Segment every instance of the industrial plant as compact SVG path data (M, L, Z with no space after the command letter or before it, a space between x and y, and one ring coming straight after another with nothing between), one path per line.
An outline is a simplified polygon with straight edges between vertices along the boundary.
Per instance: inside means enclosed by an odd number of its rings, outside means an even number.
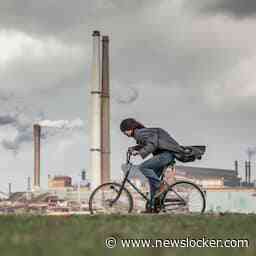
M111 152L110 123L110 91L109 58L109 36L101 36L99 31L94 31L92 35L93 52L92 57L90 99L90 148L88 153L90 153L90 170L81 170L80 180L74 184L71 176L63 175L56 175L52 177L48 174L48 188L42 188L40 176L47 175L40 169L41 163L41 134L44 127L37 123L33 125L34 155L34 170L32 182L30 177L28 178L26 191L12 193L11 184L9 184L9 193L0 193L0 214L19 213L31 213L51 215L58 214L88 214L88 200L92 190L101 184L111 180L111 173L110 156ZM229 199L239 194L243 199L255 205L256 186L255 182L252 178L251 160L245 162L244 168L245 179L239 175L238 165L238 161L234 161L234 169L230 170L177 165L174 170L167 171L167 180L170 184L176 180L190 180L201 186L207 196L208 210L217 210L213 202L214 198L212 195L228 195ZM148 191L148 184L146 179L135 173L133 180L142 190ZM134 194L135 204L135 208L143 208L136 194ZM255 206L251 211L256 212ZM226 206L231 208L237 206ZM240 174L244 171L240 169Z

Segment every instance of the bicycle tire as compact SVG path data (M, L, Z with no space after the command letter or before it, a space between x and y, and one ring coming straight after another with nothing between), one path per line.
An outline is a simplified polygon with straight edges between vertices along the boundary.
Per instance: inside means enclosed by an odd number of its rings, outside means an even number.
M114 188L114 187L119 189L121 188L121 184L113 182L106 182L108 183L101 184L101 185L94 189L89 198L89 209L91 214L94 214L98 212L96 212L97 198L97 193L98 195L100 191L103 191L104 186L107 192L107 187L111 188L113 192L115 190L116 194L114 193L115 197L117 194L117 192ZM114 204L119 203L120 203L120 197L123 197L121 196L126 195L128 205L126 210L122 213L128 213L132 212L133 208L133 199L131 194L127 188L125 187L124 186L122 193L119 198ZM121 213L119 212L109 212L110 213ZM104 212L104 213L108 213L108 212ZM108 206L111 207L113 206ZM106 199L105 201L107 201Z
M168 190L164 195L162 201L162 210L166 212L167 211L169 211L173 213L188 213L186 212L195 213L200 213L200 214L204 213L206 206L206 201L204 193L199 186L192 182L186 181L177 181L169 186ZM199 197L200 205L198 209L192 209L191 205L189 205L189 201L193 197L191 197L188 192L188 198L186 204L185 203L185 195L186 191L181 189L178 189L178 187L183 188L181 187L186 185L189 186L194 189L198 196ZM175 206L176 204L176 208L171 208L167 210L166 211L167 205L170 206ZM169 192L169 198L167 197ZM181 208L183 207L184 209Z

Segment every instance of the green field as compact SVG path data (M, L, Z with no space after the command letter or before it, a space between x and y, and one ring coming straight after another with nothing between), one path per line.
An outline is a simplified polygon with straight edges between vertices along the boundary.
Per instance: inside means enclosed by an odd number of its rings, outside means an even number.
M256 215L230 214L224 215L196 215L192 216L176 215L145 215L83 216L60 217L54 216L0 216L0 250L1 256L49 256L53 255L57 256L104 255L158 255L198 255L199 253L205 256L210 255L241 255L245 256L250 255L256 255ZM170 248L170 243L165 243L169 248L160 248L161 244L157 244L157 248L122 248L120 239L134 238L153 239L183 239L187 237L194 239L200 238L213 239L249 239L249 248ZM113 249L106 248L104 240L109 237L115 237L117 240L117 246Z

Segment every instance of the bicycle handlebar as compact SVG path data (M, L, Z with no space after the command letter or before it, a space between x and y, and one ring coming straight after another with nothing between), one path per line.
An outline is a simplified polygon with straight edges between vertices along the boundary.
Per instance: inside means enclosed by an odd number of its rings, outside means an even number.
M132 157L132 152L129 150L127 150L126 157L126 163L128 164L130 161L131 155Z

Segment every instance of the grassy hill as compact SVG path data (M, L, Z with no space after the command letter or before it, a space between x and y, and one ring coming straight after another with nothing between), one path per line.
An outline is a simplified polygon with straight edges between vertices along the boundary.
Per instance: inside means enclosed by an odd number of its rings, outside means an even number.
M192 216L176 215L120 215L104 216L100 215L90 216L73 216L69 217L45 216L0 216L0 251L2 256L53 256L60 256L111 255L141 255L139 256L162 255L197 255L199 253L205 256L216 255L241 255L245 256L252 255L256 255L256 215L230 214L223 215L196 215ZM120 239L134 238L153 239L164 239L185 238L188 237L192 238L223 239L249 239L249 248L159 248L160 244L157 244L158 248L122 248ZM113 249L106 248L105 241L109 237L115 237L117 240L117 246Z

